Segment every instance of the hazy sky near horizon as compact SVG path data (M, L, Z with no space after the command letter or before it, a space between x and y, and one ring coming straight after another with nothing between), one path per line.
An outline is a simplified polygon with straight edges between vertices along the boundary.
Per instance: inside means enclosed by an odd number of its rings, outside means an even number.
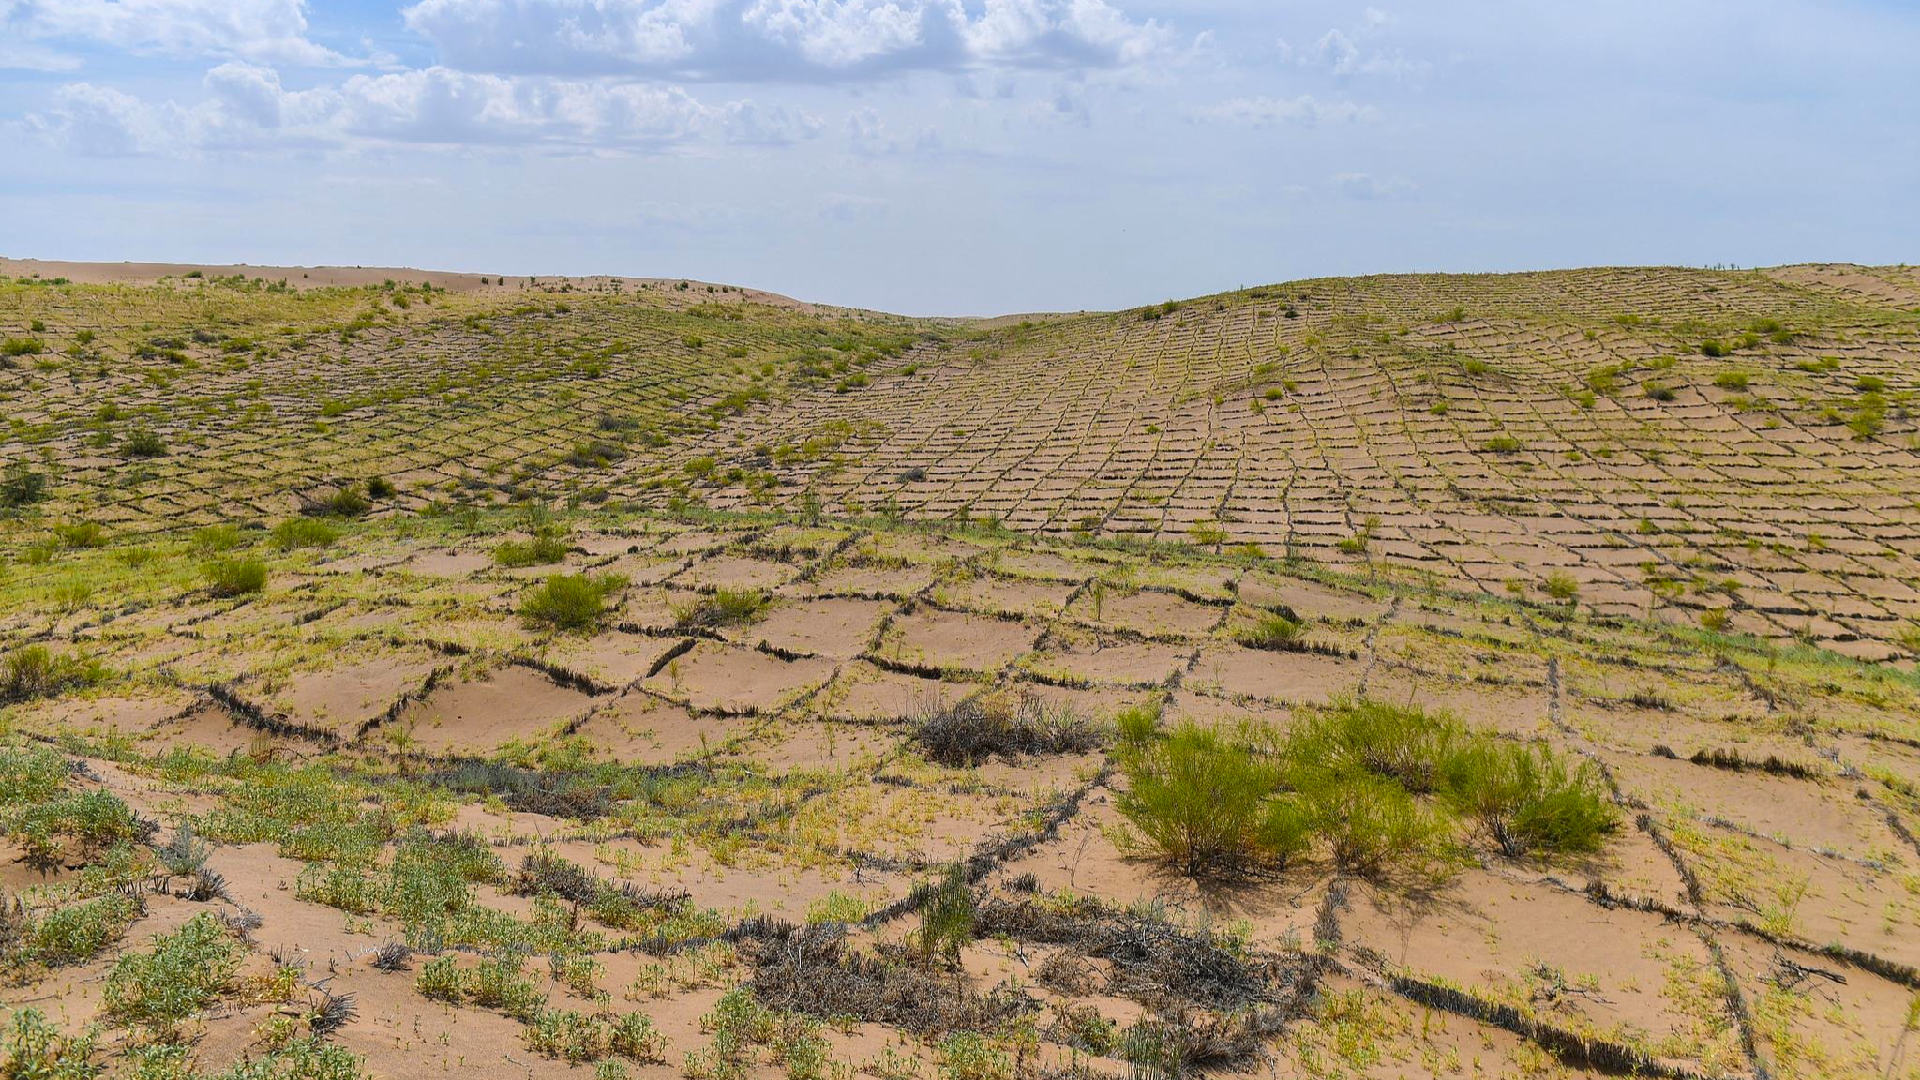
M0 0L0 255L54 259L396 265L483 272L697 277L898 312L956 314L1117 307L1305 276L1424 270L1507 270L1602 264L1920 261L1920 5L1906 0L1611 0L1607 3L1247 0Z

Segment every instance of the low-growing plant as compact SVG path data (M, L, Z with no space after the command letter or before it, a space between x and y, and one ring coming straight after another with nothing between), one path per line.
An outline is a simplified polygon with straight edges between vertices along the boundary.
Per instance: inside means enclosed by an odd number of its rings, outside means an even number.
M1235 639L1244 647L1272 651L1283 651L1291 649L1299 644L1303 625L1283 612L1260 612L1252 624L1243 627L1235 633Z
M509 568L521 568L560 562L567 556L569 548L565 535L557 526L543 525L532 529L532 535L526 540L509 540L500 544L494 551L494 560L497 565Z
M676 625L683 629L710 629L740 624L752 620L767 603L766 593L756 589L719 588L688 603L673 607Z
M72 653L55 653L46 646L37 644L18 647L0 660L0 703L18 702L35 698L57 696L70 690L94 685L106 679L106 671L98 662Z
M525 595L519 609L522 619L532 627L571 632L585 632L597 628L604 618L608 599L626 587L626 579L617 575L582 575L552 575Z
M244 951L211 914L202 912L172 933L158 938L150 950L124 954L107 975L102 998L103 1012L123 1022L169 1036L178 1025L212 1006L232 982Z
M92 1027L70 1035L49 1020L37 1008L25 1007L13 1011L8 1027L0 1035L0 1076L15 1080L87 1080L100 1072L101 1068L94 1060L97 1050L97 1036Z
M230 598L261 592L264 588L268 574L267 567L259 560L239 558L217 559L203 566L203 575L212 594L218 597Z
M1310 839L1296 802L1275 797L1283 778L1277 763L1256 755L1249 746L1227 740L1217 731L1186 722L1162 738L1123 743L1122 760L1130 783L1116 805L1144 839L1191 876L1240 871L1286 861L1302 852Z
M340 535L338 530L324 521L306 517L295 517L283 521L276 525L270 534L272 543L282 550L325 548L336 542Z
M1539 851L1581 853L1597 851L1606 835L1617 827L1618 816L1591 762L1570 765L1566 758L1547 747L1504 742L1483 736L1454 753L1446 765L1445 800L1458 812L1476 822L1506 855L1516 857Z
M1070 708L1051 704L1031 692L1012 697L968 698L951 705L933 704L925 707L913 722L912 738L930 760L953 767L974 766L991 757L1087 752L1102 742L1102 732L1092 721Z
M125 436L122 443L122 450L127 456L137 458L155 458L167 455L167 450L164 442L158 434L148 429L136 429Z

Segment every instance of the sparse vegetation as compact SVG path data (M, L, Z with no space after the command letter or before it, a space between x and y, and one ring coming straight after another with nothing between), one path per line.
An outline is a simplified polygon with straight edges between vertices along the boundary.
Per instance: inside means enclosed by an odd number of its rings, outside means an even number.
M626 587L626 580L616 575L591 575L552 575L524 596L519 609L521 617L530 625L559 631L580 632L597 628L605 617L607 601Z

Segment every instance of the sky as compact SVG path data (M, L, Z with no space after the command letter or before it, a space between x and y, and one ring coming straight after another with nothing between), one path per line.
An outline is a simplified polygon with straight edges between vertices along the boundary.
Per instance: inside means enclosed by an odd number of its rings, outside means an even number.
M950 315L1116 308L1302 277L1414 271L1501 271L1590 265L1920 261L1920 9L1912 0L1609 0L1598 5L1512 0L514 0L0 0L0 255L72 260L407 266L486 273L690 277L905 313Z

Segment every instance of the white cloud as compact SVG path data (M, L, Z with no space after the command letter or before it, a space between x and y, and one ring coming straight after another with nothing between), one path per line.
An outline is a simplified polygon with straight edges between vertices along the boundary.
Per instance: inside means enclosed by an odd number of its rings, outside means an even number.
M1351 123L1378 119L1378 112L1373 106L1345 101L1324 102L1311 95L1301 95L1297 97L1278 99L1262 96L1231 99L1203 110L1198 114L1200 118L1252 127L1269 127L1287 124Z
M1392 199L1412 195L1416 186L1406 179L1397 177L1377 178L1365 173L1340 173L1331 178L1332 185L1337 192L1346 198L1359 201L1372 201Z
M1282 62L1296 63L1301 67L1320 70L1342 79L1358 76L1378 76L1407 77L1422 74L1432 67L1428 62L1411 59L1400 48L1363 48L1362 43L1389 32L1396 20L1389 13L1370 7L1365 10L1362 25L1349 32L1338 28L1330 29L1306 49L1297 49L1284 39L1275 42Z
M434 43L446 65L468 71L582 76L632 74L740 81L837 81L879 77L903 71L993 68L1081 69L1122 67L1146 60L1171 45L1171 31L1153 20L1134 21L1103 0L983 0L975 14L960 0L421 0L402 12L408 26Z
M58 41L91 42L135 53L180 56L227 56L314 66L348 64L356 62L309 40L305 0L18 0L0 9L0 36L20 41Z
M659 150L705 138L739 142L784 142L809 137L820 129L822 121L798 109L739 101L708 107L680 88L478 75L437 68L378 75L355 75L338 86L299 91L285 89L273 69L232 61L206 73L207 99L197 104L147 103L113 89L82 83L61 88L50 111L29 118L30 126L79 155L189 154L207 151L246 151L305 146L340 149L364 142L442 145L534 145L627 152Z

